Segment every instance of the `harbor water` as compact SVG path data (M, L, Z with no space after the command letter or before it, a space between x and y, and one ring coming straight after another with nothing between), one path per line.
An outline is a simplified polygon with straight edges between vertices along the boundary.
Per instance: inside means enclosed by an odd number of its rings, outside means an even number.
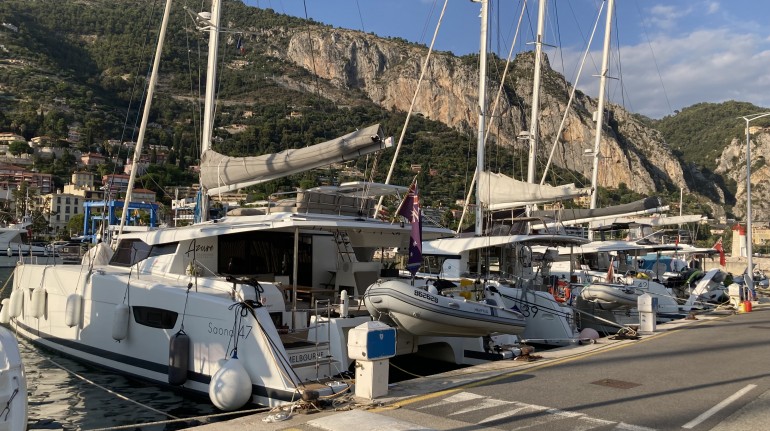
M52 351L38 347L26 340L19 339L20 349L27 377L29 414L28 429L59 430L91 430L109 428L121 428L146 431L175 430L211 422L230 419L247 411L231 414L221 414L207 399L180 395L172 390L122 376L77 362ZM0 268L0 285L4 285L12 275L12 268ZM11 281L0 294L4 298L10 296Z

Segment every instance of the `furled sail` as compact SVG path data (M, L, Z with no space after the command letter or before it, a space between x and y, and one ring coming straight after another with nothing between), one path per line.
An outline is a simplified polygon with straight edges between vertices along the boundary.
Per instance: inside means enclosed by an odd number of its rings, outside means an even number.
M519 181L502 174L482 171L478 183L479 189L478 193L483 204L487 205L490 210L498 210L523 206L527 205L569 199L580 196L586 196L590 194L590 188L576 188L574 184L570 184L559 186L542 185Z
M200 182L209 195L213 195L264 182L338 162L348 161L363 155L392 146L392 139L381 139L379 135L379 123L345 135L333 140L298 149L288 149L278 153L249 157L231 157L209 150L202 155L201 162Z

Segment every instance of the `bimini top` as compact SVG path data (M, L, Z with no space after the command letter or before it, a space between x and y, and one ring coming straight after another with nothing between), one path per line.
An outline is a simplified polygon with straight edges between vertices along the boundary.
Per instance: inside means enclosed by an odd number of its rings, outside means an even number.
M546 234L548 235L511 235L445 238L424 242L422 252L424 254L435 254L440 255L444 254L453 255L457 255L465 251L473 250L488 247L500 246L510 244L525 244L531 246L536 246L567 247L574 246L576 247L589 242L588 240L580 237L565 235Z

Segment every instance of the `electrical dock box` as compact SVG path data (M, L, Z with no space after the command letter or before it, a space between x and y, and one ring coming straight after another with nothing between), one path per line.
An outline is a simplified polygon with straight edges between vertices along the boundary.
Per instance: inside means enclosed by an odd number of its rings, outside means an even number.
M396 355L396 329L389 326L381 322L372 321L364 323L353 328L349 331L348 338L348 355L350 359L370 361L375 361L390 358Z

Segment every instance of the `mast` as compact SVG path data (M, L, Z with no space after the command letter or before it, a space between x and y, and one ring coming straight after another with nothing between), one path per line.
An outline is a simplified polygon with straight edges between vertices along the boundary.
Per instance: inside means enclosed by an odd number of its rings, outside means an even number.
M598 190L598 172L600 156L600 146L603 126L606 84L608 72L609 54L611 35L611 27L614 4L614 0L608 0L608 4L603 51L602 65L600 77L600 81L596 119L595 141L593 154L592 187L590 209L596 209Z
M122 234L130 204L132 197L132 192L136 177L136 173L141 156L154 91L157 81L160 59L169 19L172 0L167 0L166 3L154 59L148 87L146 99L137 142L134 152L133 163L130 175L118 232L118 237Z
M209 34L209 45L206 78L206 90L204 102L204 110L201 140L201 156L211 148L211 140L213 136L214 104L216 95L215 88L217 76L216 75L216 67L218 55L220 17L221 11L221 0L212 0L210 20L207 27ZM209 199L206 188L201 187L201 198L199 203L200 219L201 222L208 220Z
M479 70L479 86L478 107L479 111L478 124L477 149L477 163L476 170L479 175L484 170L484 144L486 113L486 72L487 50L488 7L488 0L478 0L481 4L481 12ZM483 233L483 228L482 205L480 193L476 192L476 209L475 234L480 237Z
M608 0L608 6L606 20L605 33L599 91L596 118L595 141L593 153L593 158L590 209L595 209L597 204L598 190L598 177L599 161L601 157L600 148L604 117L605 94L606 88L606 81L608 73L609 53L611 37L611 26L614 7L614 0ZM593 232L589 230L588 235L589 240L593 240Z
M544 25L547 0L540 0L538 12L538 22L536 39L535 44L535 53L532 102L530 123L529 140L529 153L527 183L535 183L536 165L535 165L538 141L539 127L539 99L541 76L542 54L542 48L544 36Z

